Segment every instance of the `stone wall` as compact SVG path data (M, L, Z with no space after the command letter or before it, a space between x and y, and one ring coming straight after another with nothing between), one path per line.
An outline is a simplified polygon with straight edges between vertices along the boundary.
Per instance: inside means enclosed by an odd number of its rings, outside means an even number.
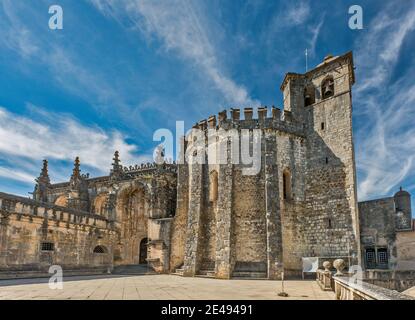
M377 248L387 248L389 257L388 262L388 267L392 269L396 267L398 257L396 245L396 238L395 217L394 218L395 207L394 200L392 197L386 198L362 202L359 203L361 238L362 255L364 258L366 249L371 248L377 250ZM365 258L362 265L366 268L371 267L366 265Z
M306 179L305 175L307 162L306 155L306 147L304 138L281 133L277 135L277 156L278 178L279 190L283 190L283 176L284 170L288 170L291 174L292 184L292 194L288 199L284 199L282 194L278 194L278 201L280 202L282 226L282 249L285 275L298 274L302 267L302 257L306 254L305 244L301 227L304 222L305 185Z
M171 233L171 225L174 217L169 218L149 219L148 224L148 256L147 260L152 269L160 273L164 273L169 272L170 261Z
M359 258L359 223L357 205L355 167L352 125L351 87L354 82L353 64L351 54L347 54L341 57L332 57L304 75L288 73L281 88L284 93L284 109L291 110L293 121L304 122L305 130L304 135L305 155L305 168L297 166L298 173L293 170L293 179L297 175L302 176L305 181L299 180L296 192L300 192L300 197L293 196L293 201L283 203L284 233L284 239L288 244L290 254L284 253L284 258L289 264L289 269L301 270L301 256L348 256L353 255ZM333 92L330 97L323 99L322 90L322 84L326 78L331 76L333 80ZM305 106L305 88L312 86L315 99L311 104ZM297 158L301 158L301 152L304 148L298 148ZM286 145L285 150L291 149Z
M396 242L398 261L396 266L396 270L415 270L415 231L398 232ZM415 274L414 277L415 280Z
M1 193L0 198L0 206L1 210L0 219L0 269L10 272L14 270L36 270L47 271L50 265L60 265L64 270L83 269L98 267L112 267L113 242L118 236L109 221L98 216L78 212L65 208L54 206L47 206L36 201L9 195ZM50 243L53 247L47 251L42 247L42 243ZM94 249L98 246L103 247L105 252L94 253Z
M233 201L232 222L232 236L234 244L232 251L235 263L234 267L234 271L246 271L267 272L267 239L265 207L265 194L264 171L257 175L252 176L246 175L244 176L240 170L236 169L233 174L234 176L234 186L232 196Z
M226 278L246 272L261 272L270 278L279 277L274 264L283 264L286 273L301 274L303 257L310 256L339 257L355 257L355 264L359 259L359 223L357 207L352 125L351 87L354 82L353 64L351 53L342 56L330 59L304 75L287 74L282 89L284 96L284 112L274 107L270 116L266 108L258 108L258 118L253 117L253 110L249 108L244 109L244 119L240 119L240 109L231 109L229 119L226 111L219 113L217 122L215 115L196 124L193 128L201 130L202 136L197 136L196 131L187 136L188 147L197 155L209 146L209 128L224 133L227 147L219 157L225 157L225 164L218 165L218 204L209 201L209 176L213 164L189 164L189 203L184 264L187 275L196 275L200 269L210 269L215 256L215 276ZM261 169L254 175L241 174L244 165L238 164L241 157L241 149L239 144L238 159L232 162L230 155L234 147L233 134L241 136L242 130L256 130L261 130ZM320 86L328 76L333 78L333 95L323 99ZM311 83L315 89L316 100L310 105L304 105L304 91ZM203 159L210 160L211 154Z
M306 183L306 198L305 213L309 218L302 224L304 228L302 233L306 235L306 241L309 245L308 250L318 256L348 256L353 253L358 256L358 246L359 242L355 171L354 153L352 131L352 116L351 93L352 76L350 72L350 60L340 61L341 66L332 65L321 71L321 76L315 75L313 81L320 83L327 74L332 75L336 78L333 96L307 107L307 160ZM340 84L338 79L343 79Z
M350 52L340 57L328 57L320 65L304 74L287 73L281 88L284 96L284 111L273 107L270 113L265 107L258 108L258 115L254 118L252 108L245 108L243 120L239 109L231 109L229 116L226 110L199 122L193 127L203 132L200 138L194 132L187 136L182 148L187 164L148 164L123 168L120 164L119 153L115 152L113 166L109 176L90 179L88 175L80 175L78 158L75 163L74 173L68 183L50 184L45 161L36 194L43 199L75 206L88 204L87 214L79 211L81 228L69 228L68 244L57 233L56 240L73 256L81 255L80 248L89 250L94 243L94 233L83 234L83 228L88 229L89 222L82 220L93 217L102 230L111 234L111 238L99 237L109 245L115 264L138 264L143 241L147 240L149 247L147 261L160 272L180 270L187 277L206 272L221 279L245 274L278 279L282 266L287 274L301 274L303 257L324 257L331 259L338 257L354 257L352 263L358 263L360 258L360 241L359 222L369 226L375 218L371 213L359 220L357 204L353 138L351 88L354 82L353 60ZM240 163L242 149L239 143L237 163L230 161L235 145L231 133L241 134L242 130L261 133L260 156L261 170L253 174L242 174L247 166ZM226 134L220 140L226 142L226 148L209 155L209 129ZM1 234L3 246L19 224L17 217ZM35 248L11 250L13 259L19 259L19 255L32 257ZM216 157L226 161L220 163L201 164L188 160L201 155L204 161ZM211 178L212 172L217 176L217 187ZM409 260L413 253L404 245ZM20 237L29 237L30 231L24 231ZM327 94L326 82L330 84L331 95ZM89 257L81 258L81 264L88 263ZM402 243L408 242L402 236Z
M176 213L172 225L171 235L170 266L170 272L174 272L178 268L182 266L184 262L185 250L187 219L189 204L189 185L188 166L184 165L178 165L177 176L177 202Z
M415 270L415 231L407 228L403 230L397 218L399 211L396 201L396 196L366 201L359 203L362 254L363 258L367 249L375 250L386 248L388 256L388 265L381 267L397 271L402 271ZM372 269L378 266L368 266L364 258L364 267Z
M415 286L415 270L398 271L394 270L367 270L364 275L364 281L381 287L402 292L406 290Z
M44 202L1 194L4 198L2 205L2 223L0 234L2 252L0 264L8 270L19 268L36 270L49 263L61 264L65 269L82 269L100 266L126 265L152 262L159 272L168 271L170 243L170 224L150 239L149 233L149 219L173 219L176 207L176 165L164 163L160 165L148 164L123 168L119 166L118 152L116 154L117 162L109 176L94 178L80 174L80 163L78 157L75 163L75 168L70 182L50 184L46 160L35 189L36 197L40 197ZM54 248L49 253L40 250L42 242L53 243ZM100 244L105 249L105 253L94 253L94 248ZM87 212L80 210L78 206L88 204ZM148 250L150 240L154 250ZM57 202L63 205L58 207Z

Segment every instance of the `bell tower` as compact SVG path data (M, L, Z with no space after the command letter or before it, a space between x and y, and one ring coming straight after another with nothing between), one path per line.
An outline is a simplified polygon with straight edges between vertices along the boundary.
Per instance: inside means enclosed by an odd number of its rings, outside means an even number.
M360 264L360 253L359 242L360 236L357 202L356 179L352 123L352 87L355 81L353 59L352 52L339 56L327 55L321 63L304 74L288 73L285 77L281 89L284 95L284 110L292 112L292 118L296 121L303 124L304 130L306 150L305 173L305 206L302 218L304 222L301 227L302 242L300 251L302 256L317 257L349 257L352 264Z

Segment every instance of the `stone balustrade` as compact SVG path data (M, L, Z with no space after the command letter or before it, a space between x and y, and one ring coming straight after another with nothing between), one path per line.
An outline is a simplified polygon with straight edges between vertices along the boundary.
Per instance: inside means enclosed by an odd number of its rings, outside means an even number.
M317 270L317 282L321 289L325 291L332 291L334 283L333 282L333 277L331 271Z
M338 300L415 300L415 299L407 295L400 293L396 291L387 289L365 282L361 280L354 280L353 278L341 276L334 276L334 285L335 299Z
M335 291L335 300L415 300L415 299L407 295L400 293L397 291L384 288L365 282L352 274L351 273L343 272L345 264L343 259L336 259L333 264L337 271L335 273L330 270L332 266L328 260L323 263L325 270L317 269L317 282L321 289L325 291Z

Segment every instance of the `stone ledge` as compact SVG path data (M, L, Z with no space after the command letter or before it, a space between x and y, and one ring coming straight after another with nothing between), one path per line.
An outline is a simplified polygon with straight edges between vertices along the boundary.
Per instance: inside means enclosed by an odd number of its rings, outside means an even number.
M355 298L362 300L415 300L413 297L400 293L396 291L387 289L368 283L366 283L361 280L355 283L348 277L338 276L334 276L335 287L336 299L355 300ZM346 299L343 294L346 290Z

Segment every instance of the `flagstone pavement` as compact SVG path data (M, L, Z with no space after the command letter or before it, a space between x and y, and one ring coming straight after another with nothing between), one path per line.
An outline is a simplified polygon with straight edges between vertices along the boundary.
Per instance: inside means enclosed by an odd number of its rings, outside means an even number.
M304 299L321 300L334 300L334 293L321 290L315 280L293 280L285 281L285 291L290 296L281 298L277 293L281 291L281 282L266 280L225 280L202 278L191 278L172 275L145 275L129 276L104 275L100 276L85 276L64 278L63 289L50 289L46 278L32 279L0 280L0 300L30 299L89 300L144 300L172 300L179 299L183 300L200 299L213 300L217 299L244 300L270 299L275 300L283 299L290 300Z

